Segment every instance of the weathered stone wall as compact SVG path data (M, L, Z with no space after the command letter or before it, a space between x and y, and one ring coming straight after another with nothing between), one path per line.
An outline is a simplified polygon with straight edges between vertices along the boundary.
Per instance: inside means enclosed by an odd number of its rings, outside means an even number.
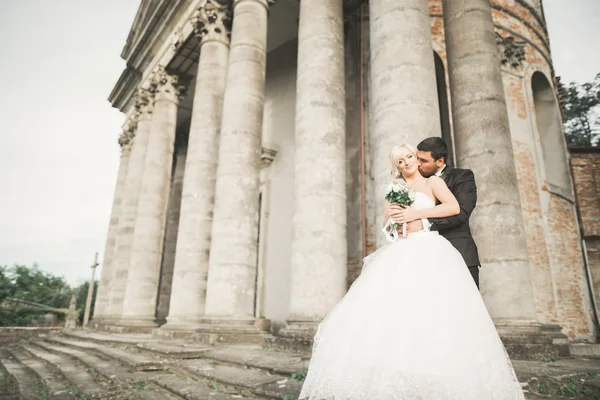
M571 151L571 165L577 198L577 204L584 238L594 238L598 239L600 236L600 148L577 149L573 148Z
M577 204L581 228L585 242L587 254L587 261L592 277L592 282L595 296L596 304L600 304L600 148L591 148L583 149L573 148L571 151L571 166L577 199Z
M265 288L265 317L271 319L275 327L284 324L289 308L290 301L292 220L293 212L294 178L294 137L295 117L297 40L293 40L268 53L267 58L267 67L263 132L263 147L276 150L278 152L270 168L270 207L268 214L266 232L261 232L259 240L267 240L266 253L264 257L266 277Z
M362 204L363 200L361 186L362 174L361 163L363 163L361 152L361 113L363 105L361 103L361 83L360 74L365 72L360 66L361 59L360 55L361 47L364 51L364 38L361 46L361 33L364 33L364 24L361 32L360 21L360 15L356 12L347 22L345 28L345 72L346 86L345 90L346 96L346 163L347 229L348 273L347 279L350 286L360 273L362 267L363 251L363 217Z
M586 279L571 187L557 188L546 182L553 181L548 166L554 167L559 160L566 167L566 151L551 154L544 158L543 150L546 144L542 142L537 119L532 86L532 76L538 71L547 80L553 98L553 73L548 36L539 2L534 0L492 0L492 6L500 53L503 59L502 69L520 192L526 238L532 274L538 318L542 323L558 323L564 327L564 332L574 339L591 339L593 329L591 305L586 286ZM442 0L430 0L431 25L435 52L442 58L447 71ZM552 110L539 117L554 118L550 124L561 125L557 105L554 116ZM554 139L552 146L566 148L562 136ZM486 281L485 265L481 272L481 280ZM564 160L555 159L564 155ZM485 290L482 294L486 298Z
M0 327L0 347L4 345L12 343L16 343L22 340L27 340L45 335L51 334L54 332L59 332L63 328L48 328L26 327Z

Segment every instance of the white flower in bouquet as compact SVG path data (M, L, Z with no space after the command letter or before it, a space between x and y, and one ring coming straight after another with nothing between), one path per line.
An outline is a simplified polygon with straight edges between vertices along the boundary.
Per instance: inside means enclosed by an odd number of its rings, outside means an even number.
M386 187L385 194L385 200L389 202L390 204L395 203L406 206L409 206L413 204L415 200L415 191L408 187L404 181L396 181L391 183ZM391 242L395 242L398 238L397 229L397 225L390 217L382 231L386 234L386 239ZM403 237L406 237L406 223L403 223Z

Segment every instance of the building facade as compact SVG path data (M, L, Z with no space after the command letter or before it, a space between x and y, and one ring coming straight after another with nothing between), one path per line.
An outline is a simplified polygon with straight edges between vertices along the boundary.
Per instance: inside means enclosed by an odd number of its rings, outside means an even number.
M579 221L583 247L585 264L595 309L597 315L600 302L600 147L582 147L570 146L571 168L575 189Z
M428 136L441 136L452 146L451 164L474 170L479 198L470 222L481 255L481 294L502 336L580 340L593 340L595 333L593 306L587 282L568 155L562 129L548 35L540 0L372 0L368 1L316 0L143 0L122 54L128 65L111 94L110 101L127 116L119 141L122 153L94 318L97 325L154 330L158 332L209 330L224 326L246 333L258 318L272 321L272 331L283 336L307 338L358 275L363 258L382 244L383 186L390 181L388 151L399 143L417 143Z

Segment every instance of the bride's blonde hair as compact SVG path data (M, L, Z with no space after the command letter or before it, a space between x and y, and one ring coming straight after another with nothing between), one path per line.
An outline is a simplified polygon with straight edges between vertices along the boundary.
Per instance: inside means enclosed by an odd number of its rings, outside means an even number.
M403 149L409 150L411 152L416 155L417 149L413 146L409 144L400 144L402 145L395 146L390 153L390 161L392 168L391 173L394 179L403 179L402 175L398 167L398 161L402 154Z

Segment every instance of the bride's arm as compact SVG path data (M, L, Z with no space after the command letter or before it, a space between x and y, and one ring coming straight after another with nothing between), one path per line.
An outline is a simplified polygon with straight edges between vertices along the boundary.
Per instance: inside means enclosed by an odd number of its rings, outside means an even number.
M383 223L384 227L387 221L390 217L389 211L390 209L390 203L386 201L385 200L384 209L384 214Z
M410 222L414 220L426 218L439 218L452 216L460 213L460 207L455 197L441 178L436 176L433 176L428 179L428 183L432 190L434 196L442 203L434 207L420 210L415 210L411 208L407 208L401 212L402 216L402 221L397 222Z

